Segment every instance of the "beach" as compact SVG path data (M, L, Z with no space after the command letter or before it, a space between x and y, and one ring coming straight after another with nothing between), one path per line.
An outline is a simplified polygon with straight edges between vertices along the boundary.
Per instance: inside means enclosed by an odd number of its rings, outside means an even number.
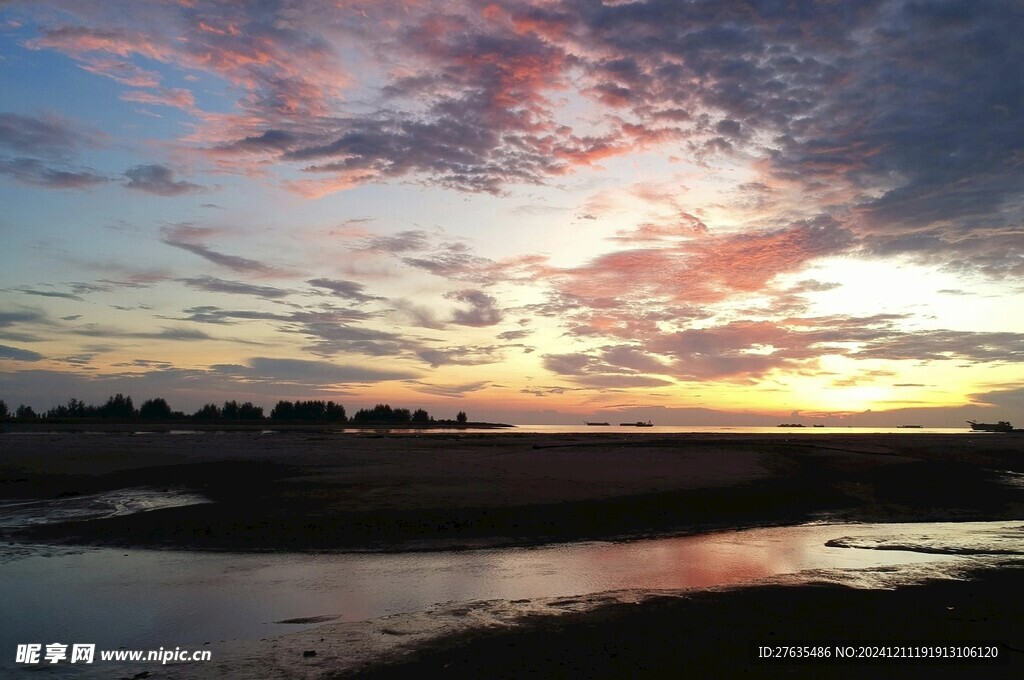
M847 434L714 435L441 433L306 430L191 433L57 432L22 430L0 434L5 451L0 467L0 499L73 499L135 488L194 495L206 502L87 519L45 522L3 530L6 542L37 544L212 551L328 552L460 550L600 540L628 540L730 529L821 522L950 522L1024 519L1024 438L1015 435ZM753 640L1002 641L1004 662L977 669L983 674L1019 673L1024 651L1024 621L1011 594L1024 585L1017 553L997 555L983 554L937 578L934 570L869 589L844 584L840 578L765 581L744 587L685 592L636 591L592 596L575 601L469 603L360 623L330 623L263 642L225 645L211 666L181 664L147 670L155 677L333 677L363 672L368 677L408 677L430 669L460 668L469 676L658 677L687 666L703 677L738 669L760 676L809 673L864 674L864 664L775 666L750 659ZM931 664L934 674L964 672L964 665ZM874 663L871 673L898 671L900 666Z

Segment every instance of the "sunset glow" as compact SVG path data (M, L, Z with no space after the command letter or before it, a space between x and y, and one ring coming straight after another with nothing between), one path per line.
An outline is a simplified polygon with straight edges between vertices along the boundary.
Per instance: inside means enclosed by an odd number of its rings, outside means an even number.
M353 411L379 402L514 423L575 423L603 413L607 419L656 419L659 424L773 423L792 416L829 424L962 426L964 420L1024 420L1024 48L1020 2L754 2L549 0L193 2L17 0L0 4L0 399L43 411L72 397L97 402L118 391L142 399L160 396L185 413L230 398L271 406L279 399L332 399Z

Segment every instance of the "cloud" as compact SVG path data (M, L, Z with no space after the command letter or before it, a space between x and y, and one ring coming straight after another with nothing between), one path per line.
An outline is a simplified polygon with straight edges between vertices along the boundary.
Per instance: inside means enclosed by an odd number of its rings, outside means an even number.
M52 329L53 323L42 311L30 309L23 309L16 311L8 311L0 310L0 339L16 342L27 343L42 341L44 338L30 332L23 332L19 327L25 326L34 327L45 326L48 334Z
M241 273L270 274L279 274L281 270L262 262L234 255L222 253L202 244L183 241L177 241L170 239L164 239L160 241L167 245L187 251L199 256L209 261Z
M979 272L1011 286L1024 275L1024 87L1019 76L1024 8L1009 0L980 4L891 0L856 3L606 2L519 0L489 5L468 1L361 2L349 3L155 3L136 10L123 3L90 3L65 11L40 10L32 49L58 50L91 72L116 81L125 100L191 112L189 133L176 141L176 160L198 152L219 170L270 179L310 196L375 182L400 182L494 194L545 183L566 196L589 185L592 198L574 207L582 238L610 234L604 253L587 247L584 260L556 266L540 255L491 260L435 228L376 235L348 230L344 235L359 257L400 265L389 270L453 293L436 308L400 299L389 318L440 331L457 326L492 328L503 343L522 339L526 331L496 328L507 315L530 315L560 326L567 344L543 357L548 370L595 387L649 387L661 379L750 381L781 371L808 370L824 355L869 361L1012 362L1021 358L1017 335L941 330L903 331L899 317L812 317L807 296L836 286L808 271L825 258L857 256L922 262L968 280ZM270 322L322 357L351 352L444 364L490 363L509 347L460 347L443 333L424 339L401 329L363 327L364 314L338 308L266 312L196 304L184 316L200 323ZM110 181L102 172L72 165L76 153L95 144L83 126L53 115L0 114L0 171L15 181L44 187L84 188ZM296 292L328 302L327 293L359 305L377 301L358 281L307 276L305 292L208 277L180 279L191 288L280 300ZM182 227L164 232L165 243L243 275L285 275L267 263L226 253L211 229ZM669 179L612 187L615 156L648 151L681 169ZM166 197L202 191L164 165L139 165L125 172L126 186ZM216 98L161 81L170 72L215 75L236 100L217 113L198 110ZM516 202L533 206L549 195L539 191ZM508 294L520 282L538 295ZM586 172L587 185L568 176Z
M439 396L453 398L461 398L490 386L490 382L486 381L481 381L459 384L438 384L421 381L410 381L406 383L413 389L418 392Z
M122 94L121 99L125 101L176 108L195 114L201 113L196 106L194 98L190 90L179 88L157 88L156 92L138 91L130 91Z
M147 7L146 13L124 13L120 8L96 9L93 13L103 28L71 24L43 28L29 46L38 49L56 49L87 64L94 63L98 57L130 59L136 56L211 73L240 88L245 94L238 102L243 110L263 112L284 118L328 113L328 102L338 97L348 78L342 65L319 33L320 28L338 23L326 17L318 3L285 10L268 6L192 5L174 3ZM188 40L179 40L182 35L190 36Z
M74 170L48 166L38 159L20 157L12 159L0 159L0 175L5 175L27 185L56 189L85 189L95 187L110 182L109 178L92 170L84 169Z
M109 137L98 130L81 125L52 112L45 113L37 117L33 117L7 112L0 112L0 147L18 154L24 154L58 160L65 160L83 148L95 148L109 143Z
M294 291L267 286L250 284L242 282L225 280L210 276L202 276L193 278L184 278L179 280L191 287L211 292L248 295L274 300L286 297Z
M419 358L434 368L446 365L462 365L469 366L499 363L504 360L500 347L490 346L454 346L439 348L419 348L415 353Z
M1024 360L1024 334L1009 332L978 332L943 330L923 330L919 332L900 334L868 341L853 355L859 358L898 360L934 361L953 360L977 363L1015 363Z
M191 193L205 191L204 187L184 181L174 181L174 171L165 166L156 164L134 166L125 171L124 175L128 181L123 185L127 188L161 196L170 197Z
M0 360L8 360L30 362L43 360L44 356L32 351L0 344Z
M899 324L904 318L898 315L881 314L867 317L847 317L837 316L788 318L776 322L740 320L670 332L652 332L639 344L606 346L592 351L543 355L543 364L546 369L580 384L628 387L629 380L611 380L610 376L622 375L636 377L662 375L685 381L728 381L745 383L763 378L773 371L798 371L814 369L824 356L840 356L855 360L920 361L955 361L975 363L1019 363L1024 355L1024 334L933 330L903 330ZM858 380L895 375L890 370L882 372L864 372Z
M578 267L559 270L547 268L544 274L557 292L553 299L560 301L551 312L565 319L570 333L579 336L605 336L626 339L642 339L657 333L658 322L670 320L698 319L709 315L705 307L746 296L772 294L773 286L780 275L799 271L818 259L843 253L851 247L853 239L848 230L828 218L811 222L800 222L780 229L708 235L667 242L659 245L615 251L601 255ZM784 297L784 291L776 290L775 295Z
M497 299L478 290L467 289L447 294L446 297L461 303L468 304L468 308L455 310L451 322L460 325L479 327L491 326L501 322L503 317L501 311L495 307Z
M71 331L75 334L88 337L111 338L131 338L157 340L166 340L191 342L215 339L200 330L178 327L166 327L158 331L129 331L108 327L103 327L96 324L87 324L75 328Z
M407 300L400 299L392 302L394 307L401 317L405 319L410 325L418 327L440 330L445 328L445 324L438 320L436 310L430 307L423 305L416 304Z
M51 290L42 290L25 287L19 287L14 289L28 295L44 297L68 299L81 302L84 301L80 296L73 293Z
M109 78L121 84L137 88L158 87L160 82L160 75L156 72L144 69L123 59L94 56L84 58L80 67L89 72Z
M673 382L664 379L641 375L607 374L590 374L571 378L576 383L598 389L654 388L659 387L672 386Z
M397 357L410 352L416 352L422 348L421 342L402 333L378 330L339 322L339 320L331 317L315 318L305 320L291 331L308 336L310 343L302 349L323 356L331 356L341 353L354 353L377 357L384 356Z
M430 245L429 237L426 232L419 230L406 230L390 236L374 236L364 239L363 249L388 253L399 253L424 250Z
M388 380L397 380L417 377L413 371L389 370L336 364L329 362L276 358L256 357L249 360L249 370L242 372L256 378L307 384L372 383Z
M519 330L515 330L502 332L497 337L502 340L510 341L523 339L532 335L534 331L526 329Z
M339 7L333 3L147 6L146 12L125 12L118 3L59 15L66 23L55 26L47 13L29 48L59 50L92 71L136 88L124 94L128 99L191 108L193 93L167 87L135 61L150 60L216 75L239 91L238 115L203 115L192 141L225 166L282 170L284 184L312 196L369 182L405 179L464 190L501 193L511 184L557 183L574 170L644 148L702 163L726 153L750 162L756 174L736 186L749 206L783 205L787 193L801 198L805 212L847 213L859 235L870 237L878 252L894 252L901 242L915 255L915 243L894 239L923 232L934 237L923 254L974 264L957 246L966 234L1014 230L1021 217L1018 149L1024 96L1013 69L1023 55L1014 29L1023 21L1019 3L1002 0L963 10L958 3L868 2L856 4L801 3L782 13L774 3L746 5L658 0L641 3L549 2L523 0L480 7L476 2L360 3ZM990 258L979 265L986 273L1009 272L1020 248L1020 232L1007 235L1014 251L981 238L970 253ZM15 118L5 136L24 150L46 138L37 124ZM660 238L667 224L655 220L635 230L634 238ZM362 75L358 99L342 96ZM315 179L294 181L295 168Z
M362 284L350 281L322 278L307 280L308 284L315 287L329 290L338 297L349 299L362 303L384 299L379 297L366 295L363 291L364 287Z
M400 259L404 264L450 281L461 281L483 286L489 286L504 282L526 282L545 275L551 270L547 266L547 257L540 255L528 255L516 256L497 261L476 255L467 244L456 242L447 242L439 245L432 252L416 257L407 256Z
M621 359L625 356L621 350L629 353L629 348L616 348L605 352L605 358L595 357L587 353L551 354L543 355L543 365L547 370L564 376L577 385L600 389L652 388L673 385L672 381L644 374L630 366L620 365L624 363L647 363L635 359L644 355L637 351L632 361L628 359L618 365L609 362L604 358ZM651 358L650 367L656 368L658 373L668 373L667 368Z
M290 315L256 311L238 310L225 310L210 304L186 309L182 313L186 315L175 320L179 320L220 325L232 324L237 320L267 320L286 321L290 319Z
M204 243L207 239L218 234L219 230L208 227L199 227L186 223L165 227L161 230L164 236L160 241L166 245L190 252L209 261L241 273L274 276L279 276L287 274L283 270L266 263L235 255L226 254L212 248Z
M166 362L138 360L124 364L124 373L102 374L75 371L29 370L0 372L0 392L6 395L19 395L19 400L45 408L72 395L91 403L101 403L111 394L118 392L131 395L139 401L152 395L167 398L173 408L191 410L211 401L241 399L262 402L267 410L280 398L308 398L312 394L323 394L335 399L342 390L339 385L372 383L387 380L405 380L418 378L414 371L383 371L324 362L255 357L243 364L215 365L205 368L178 368Z

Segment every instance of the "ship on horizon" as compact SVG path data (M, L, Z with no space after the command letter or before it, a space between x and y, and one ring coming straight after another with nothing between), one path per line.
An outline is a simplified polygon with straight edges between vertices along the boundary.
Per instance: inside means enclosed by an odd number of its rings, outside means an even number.
M996 424L986 423L980 423L969 420L967 422L970 424L973 431L994 432L1004 432L1006 433L1014 431L1013 425L1007 421L1000 421Z

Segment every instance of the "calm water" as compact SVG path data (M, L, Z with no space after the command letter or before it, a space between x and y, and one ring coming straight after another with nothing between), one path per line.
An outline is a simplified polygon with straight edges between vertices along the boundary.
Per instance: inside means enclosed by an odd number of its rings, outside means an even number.
M617 423L609 426L588 426L581 422L577 424L550 425L516 424L507 428L462 428L456 429L436 428L419 430L404 428L393 430L398 433L435 434L470 433L477 434L503 434L507 433L536 434L626 433L642 435L659 434L807 434L900 434L904 435L923 434L971 434L983 436L1007 436L999 433L974 432L968 427L864 427L830 426L826 427L730 426L694 425L655 425L651 427L622 426ZM215 432L184 429L165 431L138 431L130 434L152 436L185 436ZM4 436L34 436L58 434L57 430L33 429L9 430ZM77 435L105 435L107 431L81 431ZM273 424L268 420L268 428L260 434L274 434ZM358 430L350 428L339 430L354 432Z
M580 433L600 433L604 432L650 434L687 433L710 434L839 434L915 434L971 434L970 427L940 428L916 428L820 427L736 426L682 426L656 425L649 427L621 426L616 423L608 426L589 426L582 423L576 425L516 425L513 431L519 432L545 434Z
M724 532L697 536L618 543L597 542L532 548L401 554L250 554L139 550L92 549L76 553L41 547L26 552L25 546L3 546L0 554L0 668L9 667L18 642L94 642L103 647L155 648L234 639L254 639L297 630L302 626L274 622L300 617L337 616L339 621L356 621L401 612L419 611L437 603L582 595L610 590L698 588L739 583L811 569L865 569L897 565L939 563L960 559L956 553L1024 554L1024 522L861 525L814 525Z

